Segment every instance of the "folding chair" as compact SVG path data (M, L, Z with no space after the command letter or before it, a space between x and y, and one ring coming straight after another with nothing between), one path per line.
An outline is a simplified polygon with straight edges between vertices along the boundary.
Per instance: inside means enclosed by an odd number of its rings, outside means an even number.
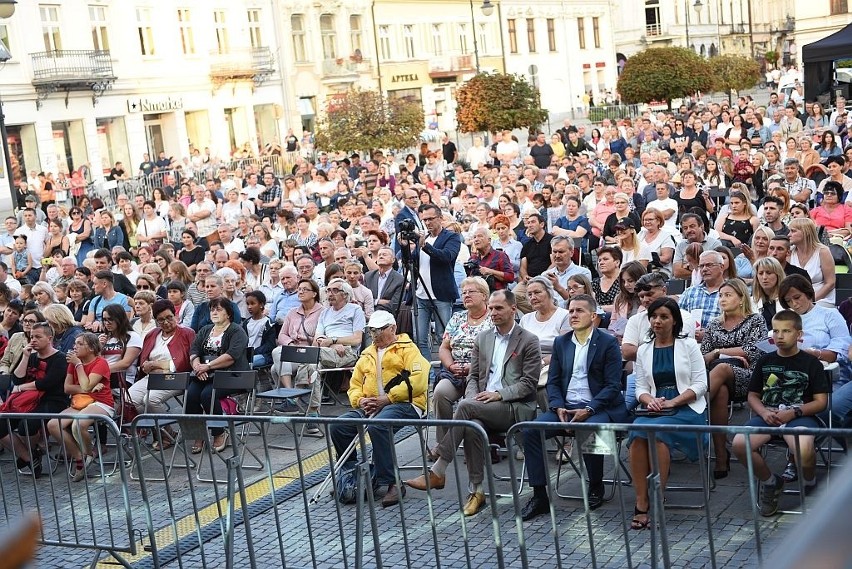
M178 418L157 420L145 418L149 411L149 400L146 396L143 415L136 420L136 428L153 430L153 440L157 442L161 448L166 441L171 444L171 454L163 450L156 450L145 445L140 445L143 451L153 457L165 470L164 477L160 478L150 476L146 476L147 481L165 481L173 468L195 468L196 464L190 459L190 464L175 464L178 449L185 446L186 440L179 436L173 436L163 428L179 424ZM186 402L185 393L189 384L189 373L153 373L148 375L147 380L148 393L157 390L180 391L184 394L180 414L186 415ZM130 473L131 479L135 480L139 479L135 469L131 468ZM141 460L137 465L140 470L143 466ZM166 460L167 453L171 456ZM184 452L185 456L189 454Z
M683 279L669 279L666 284L666 290L668 295L679 295L683 293L686 287L686 281Z
M604 501L611 501L615 494L617 483L632 483L632 478L630 470L624 462L622 455L623 442L627 435L626 431L617 431L615 434L615 463L613 466L613 473L611 478L604 478L603 483L610 486L610 492L604 496ZM582 477L582 471L577 463L569 453L565 461L560 460L557 470L557 478L554 486L557 496L564 499L569 499L582 500L584 496L578 495L574 495L560 492L559 485L563 469L566 465L572 469L578 477ZM569 435L555 437L558 445L557 456L559 456L563 451L565 441ZM619 473L622 472L626 475L626 480L622 481ZM582 455L581 450L578 446L578 457L582 461Z
M211 456L215 453L223 463L227 463L228 457L214 451L209 431L210 428L220 428L229 433L232 452L231 458L239 457L240 468L251 470L263 470L264 462L248 446L245 441L251 421L241 420L228 421L224 420L208 420L205 424L205 435L202 443L211 455L210 463L211 474L215 467ZM256 386L256 371L237 371L215 370L213 373L210 406L211 410L217 398L219 390L225 389L246 391L248 395L246 405L248 409L252 409L255 400ZM227 480L217 480L214 475L211 479L200 476L204 460L199 460L196 475L197 480L201 482L227 482ZM257 465L246 466L243 462L247 453L256 460ZM240 427L240 435L236 433L236 427Z
M300 346L281 346L281 362L318 365L320 352L318 347ZM279 387L271 390L256 394L256 399L269 400L272 405L277 401L291 401L305 397L309 397L312 393L312 389L298 388L287 388ZM295 426L290 426L294 436L294 444L300 444L306 425L302 423L297 436ZM270 448L275 448L281 450L295 450L295 446L291 447L280 445L269 444ZM304 416L309 413L309 405L305 405Z

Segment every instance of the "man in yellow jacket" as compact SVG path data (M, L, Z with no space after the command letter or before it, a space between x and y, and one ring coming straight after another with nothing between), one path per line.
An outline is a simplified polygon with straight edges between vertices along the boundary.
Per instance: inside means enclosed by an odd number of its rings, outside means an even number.
M428 379L430 364L421 354L415 343L405 334L396 335L397 326L392 314L382 309L371 314L367 327L372 339L372 344L362 352L353 371L348 394L353 410L344 414L340 418L419 419L426 414ZM393 455L394 450L392 434L386 426L368 426L367 430L370 436L375 473L374 484L388 487L381 506L386 507L397 504L404 493L405 488L400 489L396 484ZM357 434L357 426L333 424L330 429L330 434L339 458ZM355 452L346 459L343 469L354 466L356 461Z

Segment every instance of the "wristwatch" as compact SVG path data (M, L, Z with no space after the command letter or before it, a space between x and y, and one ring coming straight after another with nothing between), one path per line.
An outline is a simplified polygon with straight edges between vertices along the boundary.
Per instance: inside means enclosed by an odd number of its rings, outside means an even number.
M332 337L331 340L332 345L339 343L338 342L338 338L336 337Z
M800 418L803 416L803 412L801 407L799 406L795 406L793 407L795 418Z
M594 408L591 408L593 407L587 405L584 409L589 413L593 415L595 412Z

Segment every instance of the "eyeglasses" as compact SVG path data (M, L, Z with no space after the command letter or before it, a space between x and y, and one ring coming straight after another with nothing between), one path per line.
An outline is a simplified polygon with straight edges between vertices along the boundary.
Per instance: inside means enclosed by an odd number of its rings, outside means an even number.
M150 285L144 284L137 284L136 286L137 290L149 290L151 289Z
M474 289L472 290L463 290L461 293L462 296L476 294L482 292L479 290Z
M374 335L380 334L391 326L391 324L387 324L387 325L377 328L373 327L369 328L369 332Z
M342 292L342 289L336 288L326 288L327 293L338 293Z
M824 190L823 193L825 195L838 195L838 193L834 190Z
M71 214L69 215L82 215L82 212L78 211L73 211L69 213Z
M175 316L170 314L164 317L156 318L156 322L159 326L167 322L173 321L175 320Z
M699 264L698 267L699 270L702 270L706 268L710 268L721 265L721 263L706 263L704 264Z
M309 288L297 288L297 292L300 293L313 293L314 291L313 289Z
M424 223L438 219L437 215L432 217L427 217L421 218L421 221Z
M32 325L37 323L38 321L34 319L26 319L26 318L22 320L23 325L24 324L27 324Z

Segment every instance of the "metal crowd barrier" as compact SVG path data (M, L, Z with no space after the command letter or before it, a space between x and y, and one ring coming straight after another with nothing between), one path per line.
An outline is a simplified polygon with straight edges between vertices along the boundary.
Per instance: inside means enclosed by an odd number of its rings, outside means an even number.
M655 442L664 432L688 433L702 442L709 433L778 434L777 428L572 424L579 476L570 477L571 469L563 469L561 480L556 480L556 467L548 453L544 462L551 502L550 514L522 523L521 509L531 495L521 476L523 458L516 457L518 435L526 429L542 438L547 430L565 430L564 423L519 423L506 432L508 462L492 465L488 450L484 454L486 505L475 517L465 517L461 511L469 491L466 469L460 452L448 470L446 489L421 492L410 489L397 505L383 509L370 481L371 428L394 429L396 466L414 467L412 477L428 469L426 431L439 425L466 429L489 449L488 435L478 423L461 421L310 418L291 416L185 416L169 414L138 416L123 438L112 421L104 417L61 416L75 421L91 419L107 428L106 441L92 428L92 438L99 449L104 442L121 441L93 464L84 478L74 483L68 473L68 450L42 433L24 444L46 449L42 477L17 473L14 451L0 456L0 498L6 527L33 509L44 519L43 545L95 550L94 565L105 551L124 567L501 567L673 567L694 564L708 566L753 566L765 561L763 552L776 549L793 525L760 516L756 505L758 493L751 456L737 467L749 482L733 489L751 505L751 516L717 519L719 504L703 465L672 463L670 482L678 476L700 483L703 512L684 514L665 497ZM616 432L641 430L648 436L651 464L649 483L651 527L643 533L629 529L633 500L618 464ZM342 474L329 432L336 426L352 427L357 434L349 449L356 454L355 472L358 490L353 504L341 504L333 495ZM609 455L613 506L592 512L589 507L585 465L578 450ZM795 434L852 439L852 430L796 429ZM803 513L816 511L799 483L800 497L782 496L782 503L800 505ZM224 428L231 442L221 453L213 449L211 427ZM324 439L295 436L306 423L319 423ZM59 415L1 415L7 428L20 418L50 420ZM292 437L296 449L288 452L274 451L270 442ZM163 450L162 427L177 432L177 446ZM581 499L557 498L556 484L571 486ZM773 451L774 472L785 462L784 453ZM836 553L824 539L819 547L826 557ZM206 441L200 454L191 452L194 440ZM839 480L845 489L848 477L835 475L823 484ZM139 477L138 486L128 475L132 468ZM810 526L814 516L797 518ZM792 452L802 463L799 445Z
M212 452L208 443L201 454L190 454L190 440L209 440L210 416L186 416L177 418L184 443L177 453L188 468L176 467L166 476L169 460L165 453L157 460L140 460L147 454L139 438L133 439L143 506L146 511L150 552L154 567L177 566L304 567L506 567L498 522L492 517L490 531L471 531L471 526L486 524L485 518L467 519L460 513L468 493L459 480L460 460L454 461L457 481L451 507L434 503L435 491L420 495L411 489L396 507L382 508L369 481L369 427L395 429L397 441L409 437L418 443L421 466L426 469L425 430L442 422L425 420L417 422L394 420L285 417L215 417L215 425L224 427L236 443L221 453ZM357 454L358 488L356 504L342 505L332 496L341 472L334 466L337 457L328 431L335 426L353 426L358 433L349 449ZM272 465L283 453L270 453L270 438L291 437L308 422L318 424L325 436L320 451L312 455L305 449L306 442L313 439L295 437L295 464L281 471ZM243 443L250 445L265 469L251 474L244 467L250 456L240 448ZM476 423L453 421L444 424L473 429L488 449L486 432ZM173 425L176 415L144 415L145 422L164 426ZM494 477L488 457L484 455L487 491L494 496ZM214 481L211 485L198 484L199 468ZM492 496L490 512L498 511Z
M705 452L698 452L699 461L693 466L672 463L670 472L683 469L691 482L700 482L703 505L702 520L686 519L692 532L701 529L705 532L686 545L671 537L680 533L670 517L682 523L684 515L668 513L665 489L661 485L660 464L655 442L661 433L686 433L695 437L697 444L704 444L705 437L715 432L750 435L763 434L778 436L782 431L772 427L657 425L602 424L571 423L570 428L575 437L576 462L581 475L578 480L582 495L581 509L585 519L585 543L579 547L565 527L563 500L550 499L550 532L556 567L576 566L571 556L579 548L589 554L589 567L600 567L601 549L611 556L613 549L621 553L603 565L631 567L645 566L670 568L680 566L691 554L694 562L715 568L726 565L725 561L741 547L753 547L756 558L747 566L762 564L764 560L764 540L777 527L766 523L774 518L760 516L758 508L758 486L751 454L752 448L750 437L746 435L747 463L742 466L748 478L745 498L751 505L752 531L744 535L726 535L720 538L713 510L714 501L711 497L712 484L705 463ZM648 477L649 493L650 538L647 551L638 551L635 547L637 532L629 527L633 504L625 501L624 487L628 485L621 475L616 440L617 435L639 430L647 435L651 467ZM510 478L514 495L513 504L517 522L518 542L523 567L531 566L528 529L534 536L541 537L540 528L529 521L526 526L520 522L520 514L527 497L520 497L518 475L522 467L515 457L514 442L526 430L541 438L543 448L548 448L545 439L546 432L566 434L566 423L523 422L515 425L506 433ZM614 485L614 499L618 499L620 538L612 524L600 525L600 519L589 510L587 473L580 452L605 455L611 459L613 479L608 482ZM819 467L819 441L852 438L852 429L823 429L798 428L782 433L786 435L814 435L817 440L817 463ZM544 462L549 497L556 496L558 482L552 459L546 456ZM800 467L797 488L800 511L779 510L779 513L806 513L810 499L806 496ZM801 449L797 437L795 448L791 450L797 464L801 464ZM777 466L773 471L778 472L777 463L786 464L786 455L779 453L779 459L769 461ZM674 551L681 555L679 560L673 559ZM782 541L778 535L771 535L771 539ZM831 465L826 460L823 466L830 469ZM827 475L824 485L831 482ZM543 546L537 541L535 549Z
M7 432L16 432L14 428L23 420L47 422L59 418L73 422L70 429L76 440L80 440L79 421L94 421L91 438L96 448L103 449L108 441L112 446L86 469L86 475L81 481L73 482L69 468L72 462L68 448L63 444L50 440L46 428L31 437L21 439L27 454L42 453L42 476L36 477L32 472L20 473L17 467L18 452L7 449L0 464L0 497L3 519L0 523L8 531L11 524L28 513L36 512L42 520L41 545L94 550L93 565L104 552L109 552L122 566L129 567L124 555L137 553L131 515L127 467L129 460L123 444L111 444L124 441L115 423L104 415L2 414L0 420ZM99 435L105 430L106 440ZM10 453L12 460L4 460Z

